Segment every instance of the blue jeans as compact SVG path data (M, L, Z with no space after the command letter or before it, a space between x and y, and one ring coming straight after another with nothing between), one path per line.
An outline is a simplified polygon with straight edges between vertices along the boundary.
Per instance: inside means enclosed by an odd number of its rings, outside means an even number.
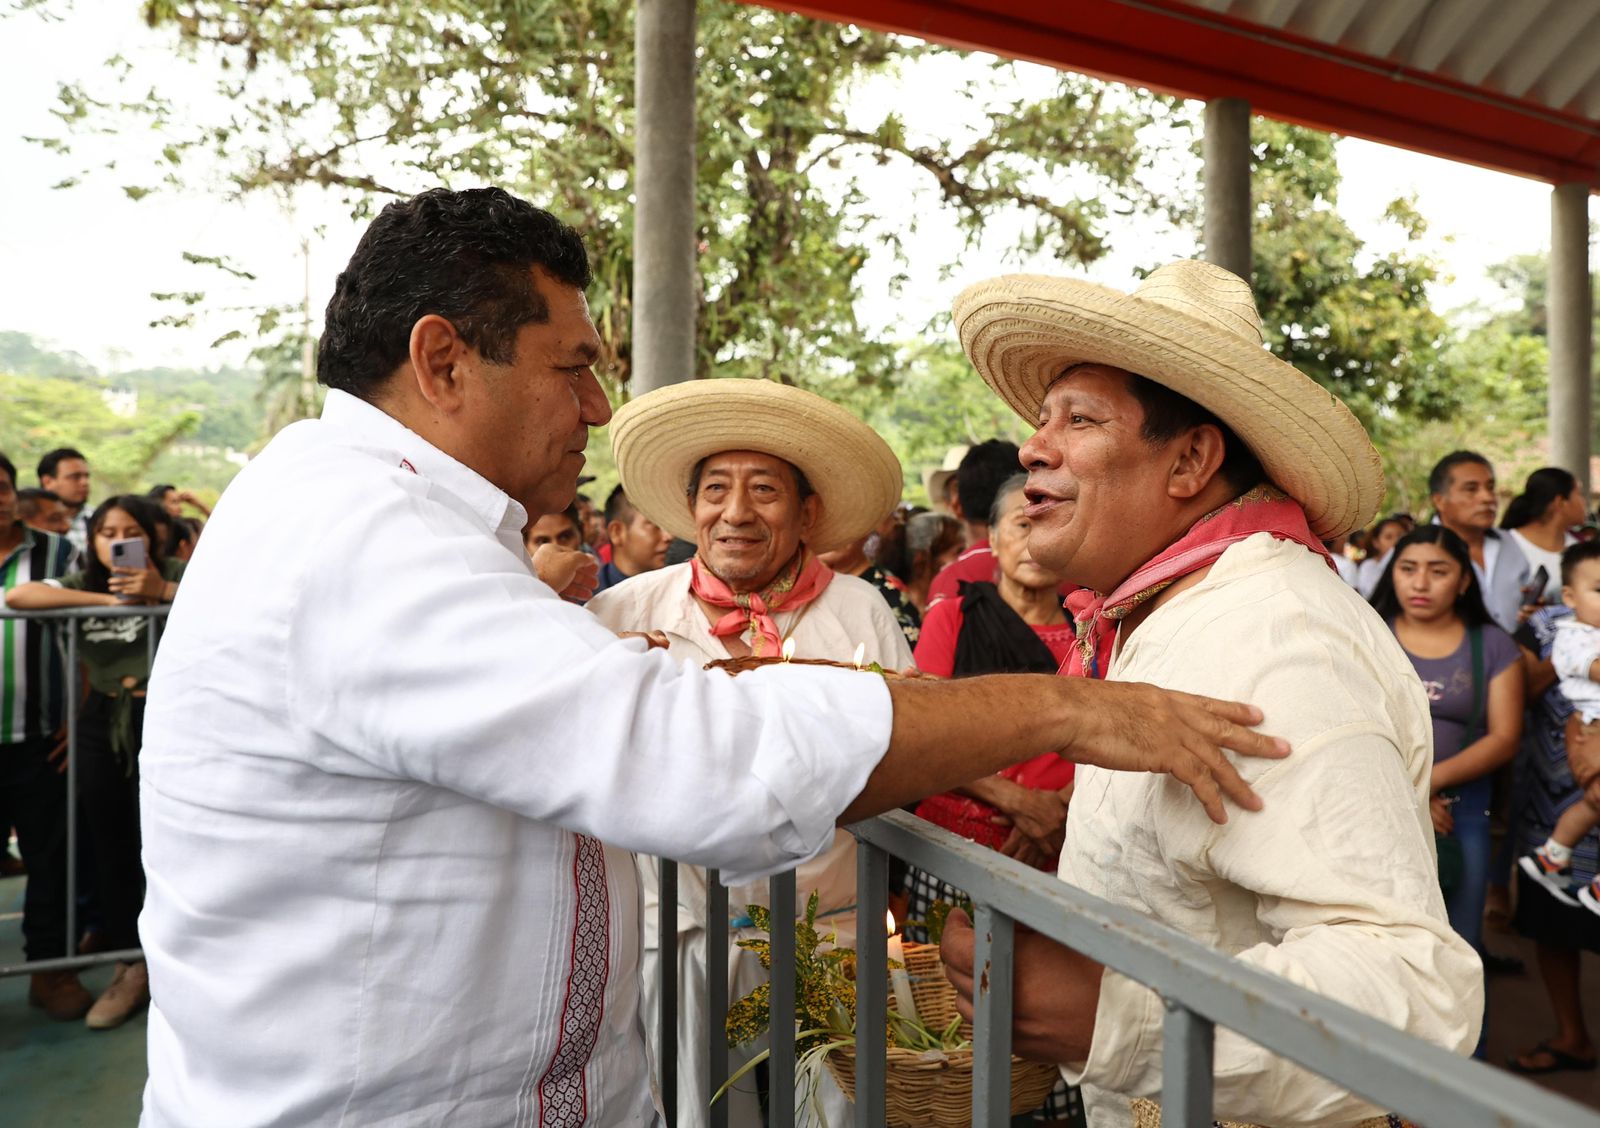
M1462 789L1460 800L1451 807L1455 826L1450 836L1460 843L1463 860L1462 876L1456 887L1445 899L1449 923L1481 956L1483 919L1490 876L1492 848L1490 824L1490 780L1474 780ZM1483 1058L1484 1045L1482 1036L1474 1056Z

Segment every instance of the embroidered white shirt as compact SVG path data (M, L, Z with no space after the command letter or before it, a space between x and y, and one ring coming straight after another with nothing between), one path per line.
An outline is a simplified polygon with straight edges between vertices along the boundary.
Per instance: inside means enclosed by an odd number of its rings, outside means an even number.
M153 988L143 1125L642 1126L656 1121L638 1010L639 893L629 852L664 853L752 879L810 858L834 840L834 821L887 749L892 710L881 679L817 667L725 677L619 639L533 576L520 537L527 514L500 490L364 401L332 391L321 419L288 427L229 487L188 570L152 675L141 765L147 900L140 926Z
M1432 757L1430 716L1422 685L1388 627L1321 560L1300 546L1259 534L1227 550L1203 581L1162 605L1118 646L1108 677L1256 704L1265 712L1262 730L1288 738L1294 750L1286 760L1234 758L1265 804L1261 813L1230 808L1228 824L1213 825L1187 788L1167 777L1079 767L1060 868L1061 878L1110 901L1136 909L1209 946L1458 1052L1469 1053L1478 1036L1483 1004L1482 964L1469 945L1449 927L1438 883L1428 799ZM1163 1004L1153 991L1109 970L1103 977L1090 1058L1064 1073L1083 1087L1092 1128L1130 1125L1129 1096L1160 1097ZM1218 1029L1215 1052L1217 1118L1267 1125L1349 1125L1379 1113L1365 1101L1235 1034Z

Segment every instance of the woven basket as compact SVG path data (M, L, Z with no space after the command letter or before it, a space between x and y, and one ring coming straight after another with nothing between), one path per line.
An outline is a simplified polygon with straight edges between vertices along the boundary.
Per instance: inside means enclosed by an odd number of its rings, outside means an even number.
M1134 1128L1161 1128L1162 1120L1160 1106L1153 1101L1143 1098L1134 1098L1131 1102L1134 1119ZM1361 1122L1356 1128L1410 1128L1405 1122L1386 1116L1372 1118ZM1216 1128L1261 1128L1258 1126L1232 1121L1215 1121Z
M886 1094L886 1124L891 1128L971 1128L973 1052L970 1048L929 1055L897 1046L887 1049ZM924 1024L933 1029L943 1029L956 1017L956 993L942 972L938 946L906 942L904 953L915 1005ZM1011 1058L1011 1115L1030 1113L1043 1104L1060 1074L1054 1065ZM855 1101L855 1054L852 1046L829 1053L825 1062L848 1099ZM972 1037L970 1025L962 1023L963 1036Z

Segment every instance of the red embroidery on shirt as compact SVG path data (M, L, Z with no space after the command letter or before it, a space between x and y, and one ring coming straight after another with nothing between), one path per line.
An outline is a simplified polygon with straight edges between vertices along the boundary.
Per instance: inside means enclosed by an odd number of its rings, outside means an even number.
M418 473L413 464L407 458L402 458L399 466L413 474Z
M553 1128L582 1124L587 1114L586 1069L597 1042L604 1010L604 997L609 969L609 903L604 848L597 840L578 834L574 866L575 907L570 964L557 1047L539 1084L539 1125Z

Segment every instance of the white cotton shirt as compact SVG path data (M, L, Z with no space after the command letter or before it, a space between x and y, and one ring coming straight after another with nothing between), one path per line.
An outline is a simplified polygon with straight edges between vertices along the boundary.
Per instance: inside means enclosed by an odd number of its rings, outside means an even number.
M1581 715L1585 723L1591 723L1600 718L1600 684L1590 678L1590 671L1595 661L1600 660L1600 628L1583 623L1574 618L1564 618L1557 623L1551 654L1552 666L1559 680L1560 691Z
M1544 549L1530 541L1517 530L1508 530L1509 536L1516 544L1527 561L1531 573L1536 573L1541 566L1546 569L1546 583L1539 596L1546 604L1557 604L1561 602L1561 562L1562 552L1554 552ZM1564 547L1569 547L1577 542L1575 537L1569 534L1565 536Z
M1079 767L1059 872L1063 880L1176 929L1197 941L1457 1052L1469 1053L1478 1038L1483 1002L1481 962L1468 944L1449 928L1439 887L1428 802L1432 757L1429 707L1416 673L1386 625L1315 554L1260 533L1228 549L1199 584L1170 598L1119 644L1108 677L1252 703L1264 710L1263 730L1291 741L1287 759L1233 758L1266 805L1256 814L1230 806L1228 824L1212 824L1189 790L1170 777ZM1164 1007L1156 992L1109 970L1103 976L1090 1057L1063 1072L1084 1090L1091 1128L1131 1125L1130 1096L1160 1098ZM1352 1125L1383 1110L1220 1027L1215 1048L1217 1118L1288 1128Z
M367 403L331 391L322 418L288 427L229 486L186 573L152 675L140 771L147 900L139 926L150 971L149 1068L142 1122L148 1128L276 1125L643 1126L657 1122L638 1012L639 893L628 851L669 854L751 879L809 859L833 840L835 821L887 748L892 710L882 680L824 668L710 674L616 637L533 576L520 537L527 514L500 490Z

